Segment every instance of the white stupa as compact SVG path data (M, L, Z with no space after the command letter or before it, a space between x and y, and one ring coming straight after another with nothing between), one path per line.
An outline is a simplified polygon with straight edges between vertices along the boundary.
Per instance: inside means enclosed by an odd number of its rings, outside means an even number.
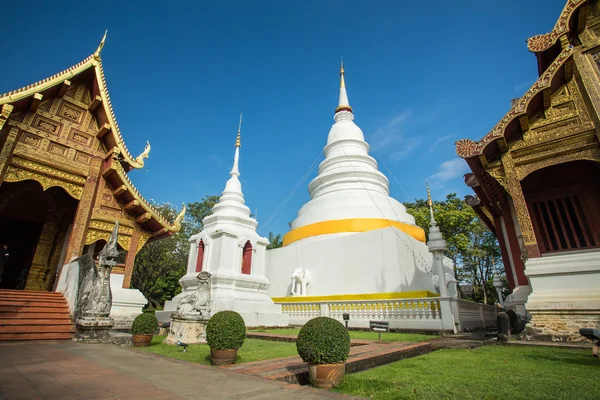
M388 227L396 227L421 241L425 240L423 229L415 226L414 217L408 214L402 204L389 196L389 183L384 174L379 171L377 161L369 155L369 146L365 140L362 130L354 123L354 115L347 96L344 77L343 64L340 72L341 78L339 104L335 111L334 118L335 122L328 135L327 144L324 149L325 160L320 164L318 176L310 183L308 189L312 199L301 208L291 226L292 230L284 237L284 245L291 245L306 241Z
M265 266L266 248L270 241L256 233L257 221L250 216L250 209L246 206L239 177L239 155L241 143L241 117L235 148L234 163L224 190L218 203L212 208L212 214L203 219L203 231L191 237L187 274L179 280L184 290L170 302L165 302L165 311L175 311L179 299L196 288L197 281L196 277L200 271L206 271L212 274L211 297L211 314L223 310L232 310L241 314L248 326L288 326L288 316L281 313L281 306L275 304L266 293L270 283L265 274Z
M288 233L284 237L284 247L267 251L267 274L272 284L269 290L270 297L277 298L298 294L296 282L308 280L302 295L315 296L341 296L342 299L381 298L399 296L398 292L409 292L420 291L419 297L435 292L431 269L432 258L425 244L425 234L401 203L389 196L389 181L379 170L377 163L369 154L369 147L360 128L354 122L354 115L347 95L342 64L339 103L334 115L334 123L330 130L324 150L325 160L320 164L318 175L309 185L310 200L301 208Z

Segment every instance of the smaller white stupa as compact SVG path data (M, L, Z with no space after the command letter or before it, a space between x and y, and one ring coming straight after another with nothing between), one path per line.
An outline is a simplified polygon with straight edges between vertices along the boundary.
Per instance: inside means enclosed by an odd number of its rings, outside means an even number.
M269 241L256 232L257 221L250 216L250 209L246 206L239 177L239 157L241 142L241 124L242 120L240 115L240 124L236 141L234 161L230 176L218 203L213 207L212 214L203 219L203 231L191 237L187 273L179 280L184 290L171 301L165 303L165 311L175 311L180 298L196 288L198 272L206 271L212 274L210 314L224 310L232 310L238 312L244 319L247 326L288 326L288 316L281 313L281 305L276 305L266 293L270 283L265 275L266 251Z

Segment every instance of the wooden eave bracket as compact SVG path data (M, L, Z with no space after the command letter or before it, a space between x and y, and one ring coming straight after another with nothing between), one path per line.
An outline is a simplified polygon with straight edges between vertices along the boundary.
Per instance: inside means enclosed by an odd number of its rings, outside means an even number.
M124 208L127 211L129 211L141 205L139 201L134 199L125 205Z
M71 86L72 82L69 80L65 80L61 85L61 86L58 93L58 97L62 98L67 92Z
M106 168L102 171L102 175L105 179L106 178L116 172L116 168L114 164L116 162L113 160L108 160L106 163Z
M97 94L88 107L88 109L91 113L92 112L102 103L102 99L101 96L98 95Z
M550 87L543 89L542 93L543 97L543 105L544 109L551 107L551 103L552 91L551 87Z
M497 140L497 144L500 151L503 153L507 151L508 151L508 144L505 137L503 136Z
M146 212L137 217L136 221L138 224L142 224L150 220L151 218L152 217L150 212Z
M104 123L99 129L96 135L96 136L98 139L102 139L111 129L111 127L109 123Z
M564 67L565 81L568 82L572 79L573 75L574 68L574 64L573 59L569 59L571 60L566 61Z
M124 193L128 190L126 185L124 184L123 184L112 191L113 196L118 196Z
M529 119L527 115L524 115L519 117L519 121L522 132L525 134L529 131L530 128Z
M40 105L43 98L43 95L40 93L35 93L32 98L32 100L30 106L30 111L34 113L38 110L39 106Z

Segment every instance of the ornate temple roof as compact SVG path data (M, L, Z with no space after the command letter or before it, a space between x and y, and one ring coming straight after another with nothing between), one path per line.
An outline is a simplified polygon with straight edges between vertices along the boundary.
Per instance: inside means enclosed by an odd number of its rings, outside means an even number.
M540 76L537 80L522 97L513 101L511 109L494 127L490 132L477 142L469 139L462 139L456 142L456 154L465 159L495 152L504 148L507 139L522 132L523 127L527 128L528 122L527 118L546 105L548 91L555 88L564 75L565 66L574 53L573 45L569 44L571 31L576 32L584 25L581 19L586 17L579 7L589 2L586 0L568 0L555 25L553 30L545 34L531 37L527 42L528 49L536 54Z
M0 105L7 104L18 106L37 93L50 94L58 90L63 83L83 73L93 67L95 82L97 86L100 105L104 107L105 113L106 121L110 126L108 133L102 138L108 150L113 147L118 147L123 158L122 162L127 165L127 169L138 169L144 167L144 158L147 158L149 151L149 145L140 156L134 158L129 151L124 141L117 122L108 91L100 55L106 39L106 32L103 39L95 52L81 62L54 75L19 89L14 90L4 94L0 94Z
M78 77L92 78L92 85L94 92L92 96L92 104L88 106L88 110L92 111L96 114L102 135L96 135L106 148L106 155L102 172L103 177L115 188L113 195L120 203L124 204L125 211L136 218L136 222L152 233L153 238L162 237L181 230L181 222L185 214L185 204L176 220L171 224L141 195L126 174L133 169L138 169L144 167L144 159L148 157L150 150L149 142L141 154L135 158L131 155L125 144L116 119L108 91L100 54L105 42L106 34L95 52L84 60L73 66L50 77L16 90L0 95L0 105L9 104L16 110L29 107L32 97L42 95L42 97L52 97L62 92L71 85L71 79Z

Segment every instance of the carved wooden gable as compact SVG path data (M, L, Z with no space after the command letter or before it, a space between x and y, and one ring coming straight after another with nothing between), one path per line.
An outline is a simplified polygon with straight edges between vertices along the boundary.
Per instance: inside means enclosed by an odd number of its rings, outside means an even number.
M95 117L89 108L92 104L90 91L87 85L81 81L72 84L62 97L53 97L40 101L39 105L34 106L35 97L29 111L19 113L9 118L8 125L18 128L22 133L20 141L15 151L15 155L23 154L40 162L51 161L56 167L65 166L65 170L76 170L83 175L87 175L91 158L95 156L104 157L105 151L95 135L98 130L98 125Z

